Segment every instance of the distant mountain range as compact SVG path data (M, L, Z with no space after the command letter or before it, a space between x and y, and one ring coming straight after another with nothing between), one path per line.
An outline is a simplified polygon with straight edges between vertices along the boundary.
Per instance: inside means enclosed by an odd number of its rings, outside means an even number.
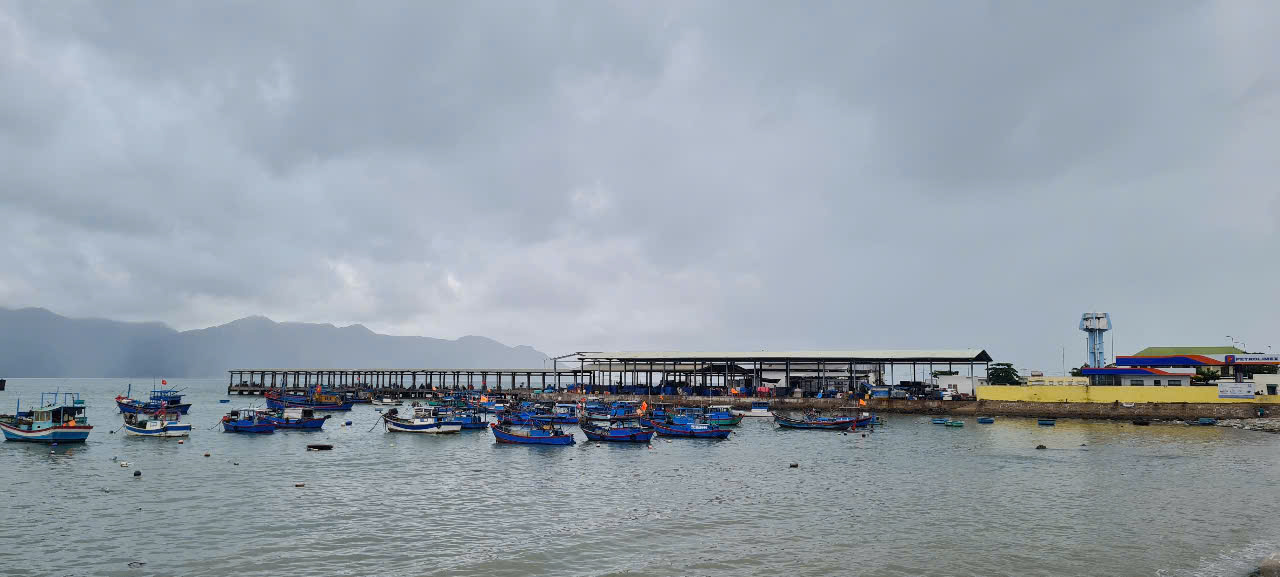
M359 324L340 328L330 324L278 323L261 316L246 317L226 324L198 330L177 331L159 322L132 323L100 319L71 319L40 308L0 309L0 377L224 377L228 369L241 368L539 368L548 356L528 346L509 347L486 337L468 336L454 340L377 334Z

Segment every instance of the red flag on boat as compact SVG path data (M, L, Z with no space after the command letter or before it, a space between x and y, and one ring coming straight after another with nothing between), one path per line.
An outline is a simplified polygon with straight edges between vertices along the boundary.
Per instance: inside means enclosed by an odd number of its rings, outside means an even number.
M162 385L167 385L167 381L164 379L162 379Z

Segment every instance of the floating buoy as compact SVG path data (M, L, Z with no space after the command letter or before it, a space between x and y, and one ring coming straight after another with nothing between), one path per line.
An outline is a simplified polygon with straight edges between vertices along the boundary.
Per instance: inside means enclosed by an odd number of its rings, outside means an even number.
M136 470L133 472L133 476L136 477L140 477L142 474L140 470Z
M115 434L115 431L113 430L108 432L110 433L108 434Z
M294 487L295 486L297 488L301 488L305 486L305 483L295 483Z
M1042 443L1041 445L1037 445L1036 448L1038 450L1043 450L1048 448L1044 445Z
M789 466L789 468L798 468L800 464L796 463L791 463Z
M235 466L238 466L239 463L237 462L233 462L234 467Z
M348 420L349 421L345 421L344 425L346 426L350 426L352 425L352 421Z
M179 439L177 443L181 445L182 444L184 444L184 440L180 439Z
M113 461L117 461L118 457L116 456L114 456L110 459Z
M866 433L862 433L862 437L864 438L866 437Z

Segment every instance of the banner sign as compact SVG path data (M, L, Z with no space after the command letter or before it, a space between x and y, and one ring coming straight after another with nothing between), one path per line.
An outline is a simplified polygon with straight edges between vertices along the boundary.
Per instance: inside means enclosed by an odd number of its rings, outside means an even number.
M1218 397L1224 399L1254 399L1253 383L1224 382L1218 382Z
M1246 354L1240 355L1225 355L1225 364L1280 364L1280 355Z

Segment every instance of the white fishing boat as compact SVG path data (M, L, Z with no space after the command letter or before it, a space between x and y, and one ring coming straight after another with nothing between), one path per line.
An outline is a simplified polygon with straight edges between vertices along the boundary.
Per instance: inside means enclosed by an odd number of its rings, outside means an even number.
M189 436L192 429L192 424L180 422L180 412L158 412L149 414L143 413L123 413L124 422L123 427L127 435L147 437L184 437Z
M773 416L770 409L770 405L768 401L757 400L752 402L749 411L738 411L738 414L744 417L771 417Z
M453 420L451 415L443 414L439 407L425 406L414 407L413 415L406 417L400 417L396 409L389 410L383 417L387 432L433 433L431 434L454 433L461 431L462 427L460 423Z
M388 397L382 397L378 398L371 399L371 404L375 405L384 406L401 406L404 404L400 399Z

